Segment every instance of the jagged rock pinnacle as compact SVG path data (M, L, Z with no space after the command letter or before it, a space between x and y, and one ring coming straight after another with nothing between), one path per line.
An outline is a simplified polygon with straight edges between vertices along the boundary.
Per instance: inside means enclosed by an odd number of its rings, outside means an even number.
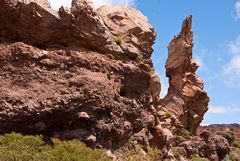
M203 82L199 79L195 73L198 67L192 58L193 39L192 26L192 16L188 16L183 23L181 32L172 40L168 47L168 58L166 64L166 74L170 82L167 96L161 101L167 109L175 114L185 128L193 132L198 128L208 107L209 98L206 93L203 89Z

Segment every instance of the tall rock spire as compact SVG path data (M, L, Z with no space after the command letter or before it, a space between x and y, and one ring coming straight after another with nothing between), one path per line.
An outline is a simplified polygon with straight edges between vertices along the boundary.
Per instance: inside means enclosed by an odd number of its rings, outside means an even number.
M174 113L186 129L187 129L194 133L200 124L206 111L208 110L208 106L209 98L206 93L203 89L203 81L199 79L195 72L199 66L194 61L192 58L193 41L192 22L192 16L188 16L183 23L181 32L172 40L168 47L168 58L166 64L166 74L169 79L169 87L167 96L162 100L162 102L166 109Z

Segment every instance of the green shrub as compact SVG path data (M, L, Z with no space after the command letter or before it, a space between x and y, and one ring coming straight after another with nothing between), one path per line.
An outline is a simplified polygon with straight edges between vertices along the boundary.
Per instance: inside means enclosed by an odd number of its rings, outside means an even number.
M185 128L181 128L178 135L179 135L186 139L187 140L189 140L191 137L192 136L190 131L186 130Z
M0 136L0 161L111 161L106 155L104 151L100 150L94 150L90 148L86 147L86 145L78 140L65 141L61 141L57 139L53 139L54 145L53 147L45 144L42 140L42 136L24 136L20 134L13 133Z
M240 141L234 141L232 145L232 146L240 149Z
M119 35L115 37L114 36L114 41L115 41L117 45L121 45L123 41L124 37L123 39L123 36L119 36Z
M173 156L174 154L175 159L179 161L179 160L183 160L180 158L184 158L186 154L184 153L186 153L185 148L181 147L175 147L171 148L172 150Z
M138 63L141 63L143 61L143 57L140 55L139 54L136 58L136 60L134 60Z
M230 152L229 157L231 161L240 161L240 149L238 148L232 148L232 146Z
M229 155L226 155L222 161L231 161Z
M181 136L176 135L173 140L173 145L176 146L177 146L181 143L187 140L187 139Z
M192 136L191 132L190 132L184 128L182 127L180 127L176 133L178 134L174 136L173 145L176 146L177 146L181 143L185 141L190 140Z
M161 150L148 147L148 152L143 151L142 147L140 146L138 146L134 149L126 150L126 151L122 153L122 159L128 161L153 161L162 160L163 155L162 154Z
M198 157L194 157L190 160L193 161L210 161L206 158Z
M172 113L170 112L165 112L164 115L166 118L170 118L172 115Z
M154 161L159 160L163 157L162 152L158 149L152 148L148 148L147 158L151 161Z
M235 138L234 134L228 131L224 131L226 132L217 132L217 134L227 139L230 145L234 142Z

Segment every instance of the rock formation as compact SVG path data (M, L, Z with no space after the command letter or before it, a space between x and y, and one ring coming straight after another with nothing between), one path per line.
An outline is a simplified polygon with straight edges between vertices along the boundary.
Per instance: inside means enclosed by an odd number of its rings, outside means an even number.
M212 161L216 161L223 160L226 155L229 154L230 150L229 144L227 140L221 136L210 134L209 132L205 131L204 132L199 135L201 136L196 136L194 137L190 140L182 142L179 146L184 148L186 151L187 156L185 157L189 157L196 154L202 157L208 158Z
M166 74L169 79L169 87L167 95L161 102L167 110L175 114L184 127L191 132L195 133L201 122L205 113L208 109L209 98L206 93L203 89L203 81L199 79L195 73L198 67L198 65L193 61L192 54L193 43L192 22L192 17L190 16L185 19L182 26L182 30L179 35L174 38L168 47L169 54L166 65Z
M100 8L99 7L98 11L100 15L111 32L115 37L121 36L123 42L119 45L126 54L127 52L127 57L136 61L139 62L143 61L145 59L150 59L151 55L153 51L152 46L154 43L156 37L156 33L152 26L147 22L147 18L140 12L132 8L122 7L110 7L104 6ZM151 96L151 101L155 101L155 102L159 100L160 92L161 90L159 77L157 76L150 64L151 69L150 74L151 72L151 78L150 87L149 91Z
M58 137L65 139L77 138L86 142L89 146L106 148L115 150L124 146L132 146L139 144L146 146L153 146L166 149L166 153L170 154L173 138L180 126L195 133L206 111L209 100L207 94L203 90L203 82L196 76L195 72L198 66L192 59L192 50L193 44L191 26L191 16L184 21L182 31L169 45L169 57L167 61L166 68L170 83L168 94L164 99L159 100L159 95L161 88L159 78L155 72L151 58L152 46L156 37L156 32L148 22L146 17L134 9L122 7L103 7L97 10L93 6L91 0L73 0L71 9L60 7L58 12L51 9L47 0L26 1L18 0L0 0L0 85L0 133L17 132L28 134L41 134Z
M122 7L110 7L104 6L97 10L114 36L121 36L124 40L121 46L124 51L128 53L131 53L133 55L131 57L143 56L145 58L150 58L152 51L153 51L152 46L156 37L156 33L154 29L148 23L144 23L142 22L147 22L147 18L140 12L132 8Z
M89 142L95 146L102 146L113 149L122 146L132 139L131 143L140 142L144 144L148 144L148 127L153 123L148 121L150 103L159 99L160 83L154 71L152 62L150 58L151 52L146 57L142 51L137 53L141 60L131 56L131 52L123 51L124 48L114 42L114 36L98 13L93 7L91 2L86 0L74 0L71 10L60 8L59 15L47 5L47 1L40 1L41 3L1 0L0 11L0 31L1 41L0 48L1 52L0 57L0 80L1 84L0 91L0 133L15 131L29 134L41 133L58 136L67 139L76 137ZM147 23L147 19L143 18L141 22L133 26L126 23L124 29L125 33L130 33L136 28L140 29L135 32L134 38L141 40L141 35L149 35L149 43L153 44L156 34L152 27ZM133 10L132 17L143 16L138 12ZM131 45L140 51L138 44ZM123 46L128 44L124 38ZM151 49L151 45L145 46Z
M82 46L93 50L97 50L102 52L111 51L117 53L123 53L120 48L120 47L115 44L111 35L109 31L104 24L103 20L100 17L97 12L93 7L92 2L88 0L73 1L71 10L63 7L59 9L59 13L50 8L48 1L44 0L33 1L33 0L24 1L20 0L11 0L7 1L1 0L0 3L1 4L0 17L3 23L0 24L0 35L1 39L6 39L15 41L18 40L23 42L29 44L42 48L46 48L50 47L54 45L67 46ZM8 17L6 20L6 15ZM18 30L15 29L18 27Z

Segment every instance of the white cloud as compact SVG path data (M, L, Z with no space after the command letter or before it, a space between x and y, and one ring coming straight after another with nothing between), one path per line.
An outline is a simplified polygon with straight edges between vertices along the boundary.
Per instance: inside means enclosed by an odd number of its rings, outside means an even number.
M193 58L195 62L199 65L199 69L197 70L202 71L207 71L208 68L206 63L205 62L208 58L209 60L209 51L206 50L206 49L203 49L199 50L195 50L194 53Z
M231 60L230 63L226 66L224 70L225 82L226 84L232 87L236 87L240 88L240 55L236 55L238 56L234 56Z
M162 73L158 70L156 70L156 74L159 76L160 80L161 88L160 97L161 99L165 97L167 95L169 86L169 81L167 77Z
M61 6L68 7L70 8L71 6L71 2L73 1L69 0L48 0L50 4L53 9L58 10Z
M92 0L93 3L96 8L98 8L104 5L113 6L134 6L135 2L135 0ZM62 6L67 7L71 7L71 0L49 0L49 4L50 3L52 8L57 10Z
M240 55L240 36L238 37L237 38L234 42L230 42L228 46L230 53L232 53L234 55Z
M232 108L234 107L230 107L216 106L210 106L208 112L208 113L217 114L221 114L232 113L236 113L240 112L240 108L235 108L237 107Z
M226 113L227 109L226 111L226 108L219 106L210 106L208 112L210 113L217 114L222 113Z
M205 62L204 61L205 57L204 59L204 56L200 55L202 56L198 55L195 55L197 56L194 56L194 61L199 65L199 69L197 70L202 71L207 71L208 68Z
M233 42L229 43L228 47L229 49L229 51L232 55L230 62L226 65L224 67L223 74L224 82L231 87L236 87L240 88L240 36Z
M194 59L196 62L200 67L204 65L203 58L199 56L195 56Z
M165 77L160 76L161 88L160 98L164 98L167 94L169 86L168 78L164 76Z
M135 2L134 4L135 0L92 0L94 4L95 7L98 8L104 5L113 6L134 6Z
M236 10L235 20L239 20L240 18L240 1L237 1L235 4L235 12Z

